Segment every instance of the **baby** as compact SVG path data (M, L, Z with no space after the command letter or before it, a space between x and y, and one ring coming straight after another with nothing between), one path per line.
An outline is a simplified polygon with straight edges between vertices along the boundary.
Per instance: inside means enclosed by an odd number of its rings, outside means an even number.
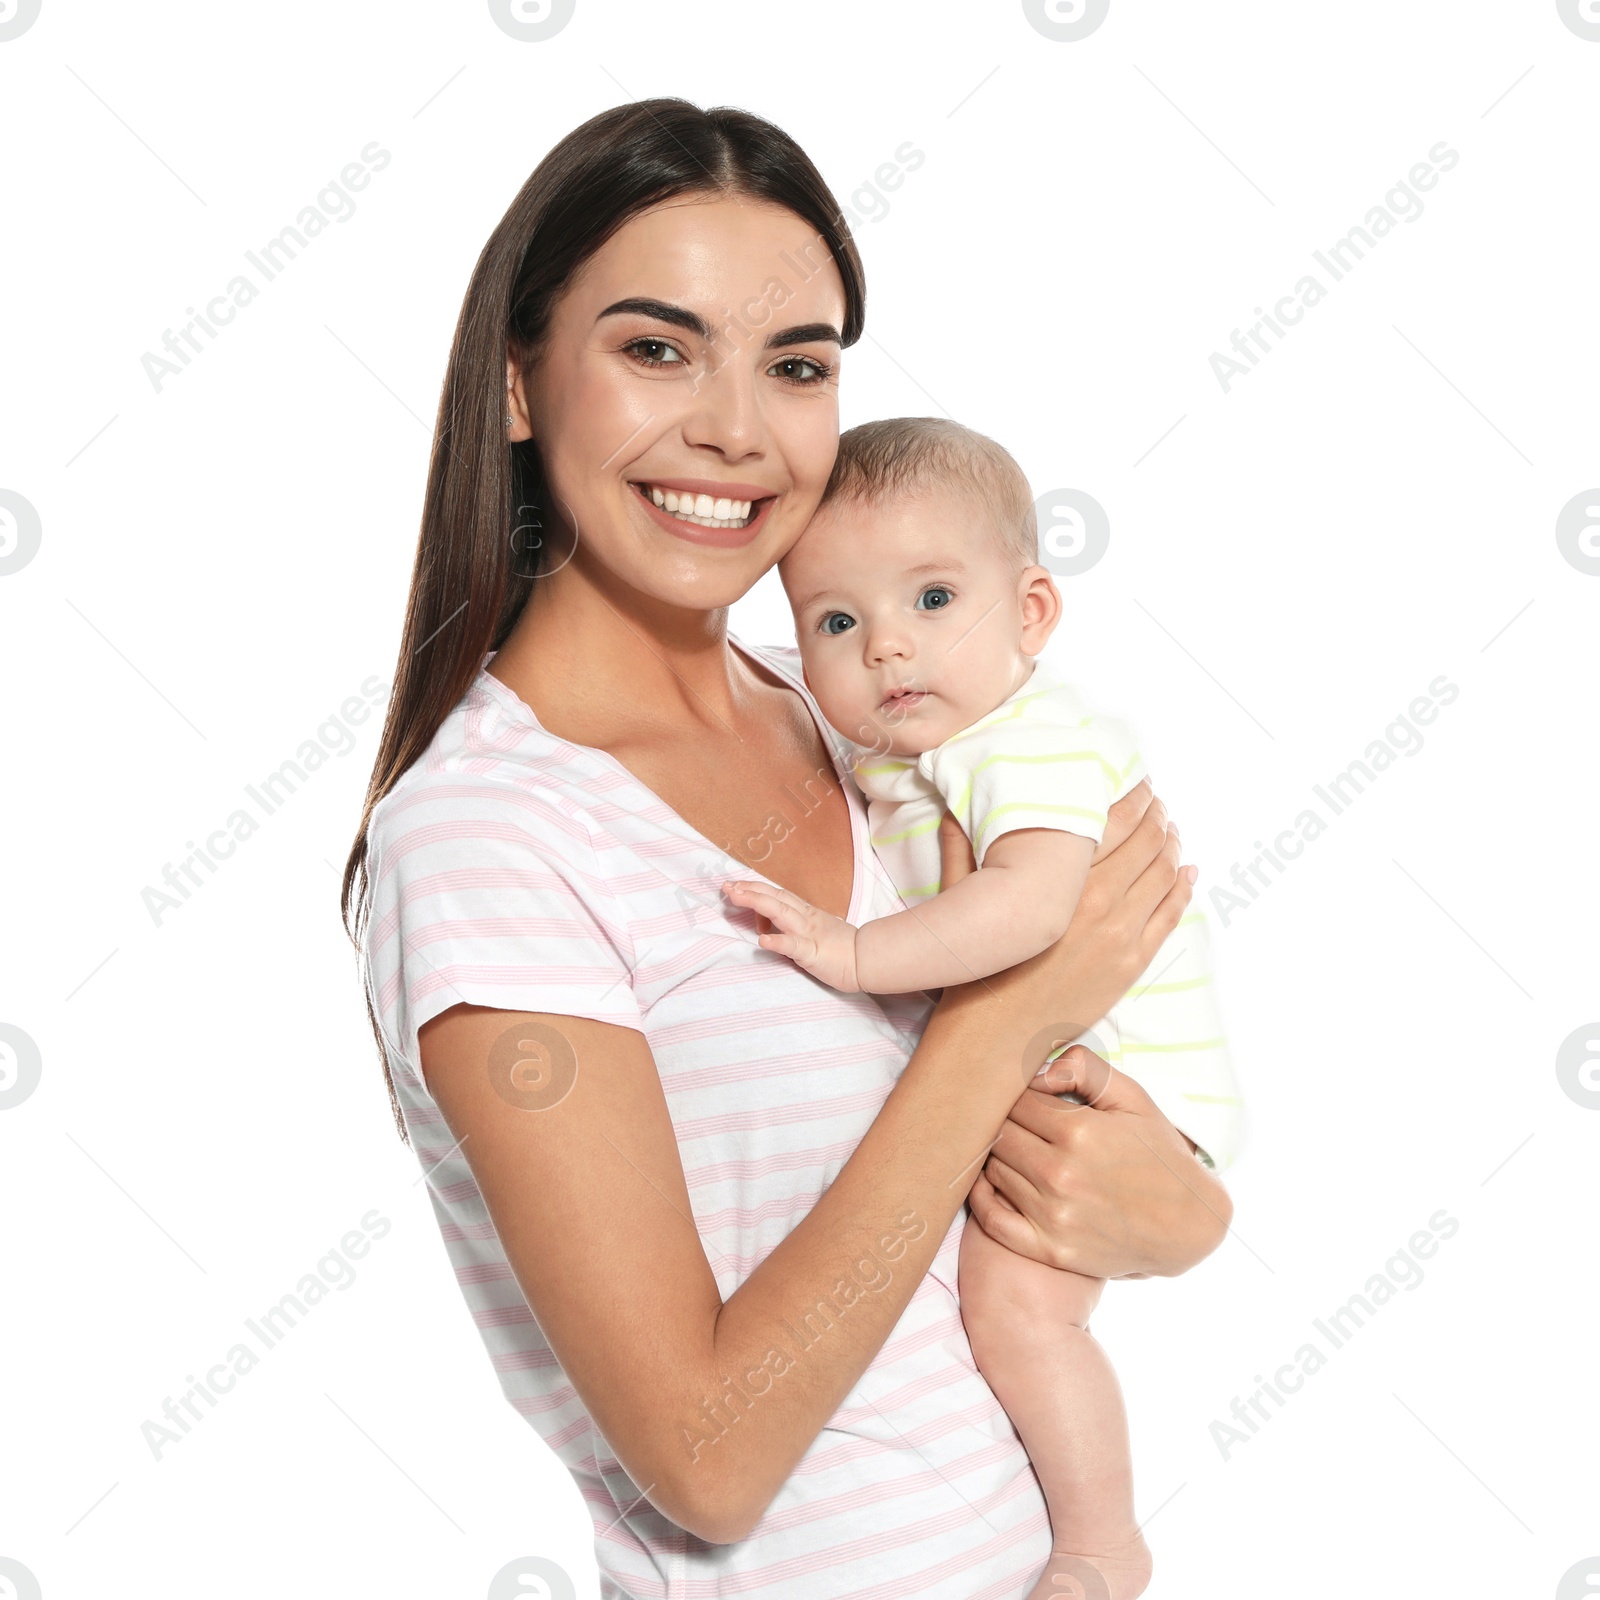
M1034 499L1018 464L992 440L946 420L909 417L848 430L818 513L779 569L793 612L806 681L827 719L855 745L855 775L868 800L872 842L906 909L856 927L766 883L729 883L728 897L772 923L759 941L838 990L897 994L983 978L1031 957L1061 937L1070 922L1113 803L1141 780L1145 767L1126 725L1094 714L1038 657L1060 619L1063 602L1049 573L1037 563ZM1134 1516L1127 1423L1114 1370L1087 1327L1104 1282L1029 1260L994 1242L969 1218L960 1245L960 1300L975 1360L1019 1432L1039 1477L1050 1515L1054 1552L1032 1595L1131 1600L1147 1586L1151 1561ZM1224 1167L1236 1151L1238 1094L1213 1000L1203 917L1189 913L1128 996L1081 1038L1118 1067L1137 1054L1141 1083L1209 1165ZM947 809L967 834L979 869L942 890L938 828Z

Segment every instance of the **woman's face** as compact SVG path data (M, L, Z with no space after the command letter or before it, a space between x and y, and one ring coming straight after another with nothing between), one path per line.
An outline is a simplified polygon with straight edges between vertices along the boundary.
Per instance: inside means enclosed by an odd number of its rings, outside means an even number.
M845 306L842 281L825 244L805 222L785 209L749 198L693 195L676 198L630 220L588 261L559 299L525 391L511 366L513 437L537 440L552 493L552 512L574 541L569 574L610 590L621 584L647 598L698 611L724 607L745 593L795 542L817 505L837 452L839 337Z

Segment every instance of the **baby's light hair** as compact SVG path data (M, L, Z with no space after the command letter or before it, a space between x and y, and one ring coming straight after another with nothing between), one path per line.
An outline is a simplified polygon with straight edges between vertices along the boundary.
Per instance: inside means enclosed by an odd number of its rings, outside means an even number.
M847 430L840 437L838 455L818 509L834 501L875 504L928 489L964 489L990 517L1005 554L1020 568L1037 562L1037 523L1032 494L1026 477L1013 457L993 439L946 418L907 417L872 421Z

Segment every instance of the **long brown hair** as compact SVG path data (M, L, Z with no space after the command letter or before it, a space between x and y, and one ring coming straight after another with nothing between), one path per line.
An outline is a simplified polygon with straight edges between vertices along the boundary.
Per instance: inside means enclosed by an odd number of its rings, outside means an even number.
M417 550L388 710L358 830L342 879L341 912L347 932L359 949L369 912L368 833L373 810L424 751L476 676L485 655L507 639L539 574L543 552L536 541L518 541L519 513L544 504L544 474L535 444L505 440L505 364L512 351L526 371L536 359L558 299L579 268L628 220L652 206L685 193L737 193L783 206L814 228L831 253L846 295L842 344L858 340L864 323L865 287L862 265L838 203L803 150L779 127L747 112L727 107L704 109L678 98L656 98L606 110L568 134L538 164L489 238L475 266L455 329L439 405ZM400 1138L406 1133L379 1022L368 994L367 1005Z

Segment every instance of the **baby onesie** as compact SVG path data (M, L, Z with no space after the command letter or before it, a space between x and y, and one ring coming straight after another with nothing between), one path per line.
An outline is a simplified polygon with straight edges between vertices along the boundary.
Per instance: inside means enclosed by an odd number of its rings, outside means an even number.
M920 757L887 756L856 745L854 775L868 802L871 843L908 908L940 892L939 822L947 808L968 834L979 867L994 840L1015 829L1054 828L1101 841L1110 805L1144 777L1144 764L1131 731L1123 722L1091 712L1074 689L1041 661L1027 682L991 712ZM1079 1038L1139 1082L1174 1125L1194 1140L1208 1164L1220 1170L1236 1159L1244 1139L1242 1106L1215 996L1204 912L1190 909L1125 997Z

